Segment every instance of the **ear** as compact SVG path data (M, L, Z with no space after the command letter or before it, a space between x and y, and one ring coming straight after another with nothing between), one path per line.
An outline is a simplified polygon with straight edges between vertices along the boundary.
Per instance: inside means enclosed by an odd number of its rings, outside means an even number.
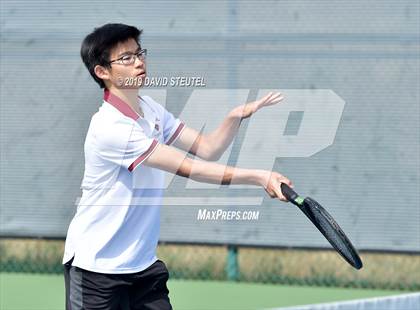
M97 77L103 80L108 80L110 79L110 75L108 69L105 68L105 67L98 65L96 65L94 69L94 73L95 73Z

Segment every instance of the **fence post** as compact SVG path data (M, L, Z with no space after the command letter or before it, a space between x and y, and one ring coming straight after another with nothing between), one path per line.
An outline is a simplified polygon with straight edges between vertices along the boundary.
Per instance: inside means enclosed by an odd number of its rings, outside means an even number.
M233 245L228 245L227 262L226 266L227 278L230 281L238 281L239 277L239 273L238 254L238 250L237 246Z

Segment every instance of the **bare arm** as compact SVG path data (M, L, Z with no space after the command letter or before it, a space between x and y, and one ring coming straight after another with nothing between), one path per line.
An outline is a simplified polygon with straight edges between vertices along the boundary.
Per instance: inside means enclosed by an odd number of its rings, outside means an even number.
M238 131L242 120L249 117L261 108L266 106L273 105L279 102L285 97L280 93L269 93L269 94L256 101L241 105L235 108L228 114L219 127L209 134L201 134L197 131L191 128L186 127L177 140L174 145L177 147L206 160L214 161L219 159L227 148L232 142Z
M246 184L262 186L272 198L278 198L283 201L286 201L280 190L280 184L283 183L293 186L290 180L278 173L264 170L248 169L243 169L219 164L212 162L208 162L189 158L174 148L163 144L159 144L152 153L143 163L148 166L159 169L201 182L217 184Z

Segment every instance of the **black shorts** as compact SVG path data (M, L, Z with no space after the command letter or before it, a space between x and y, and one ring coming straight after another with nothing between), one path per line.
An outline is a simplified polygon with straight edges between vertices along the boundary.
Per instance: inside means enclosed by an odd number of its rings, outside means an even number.
M168 294L167 281L169 277L168 271L165 265L162 261L158 260L148 268L138 273L124 274L105 274L88 271L71 265L72 260L64 265L64 270L66 297L66 310L92 309L115 310L137 309L148 310L167 310L172 309Z

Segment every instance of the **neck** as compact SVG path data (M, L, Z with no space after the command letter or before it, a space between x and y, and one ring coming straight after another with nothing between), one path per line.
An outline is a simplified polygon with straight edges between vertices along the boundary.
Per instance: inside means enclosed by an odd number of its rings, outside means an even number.
M139 102L138 95L138 89L122 89L114 87L110 87L109 90L112 93L117 96L125 102L137 113L141 116L143 117L143 113L138 103Z

